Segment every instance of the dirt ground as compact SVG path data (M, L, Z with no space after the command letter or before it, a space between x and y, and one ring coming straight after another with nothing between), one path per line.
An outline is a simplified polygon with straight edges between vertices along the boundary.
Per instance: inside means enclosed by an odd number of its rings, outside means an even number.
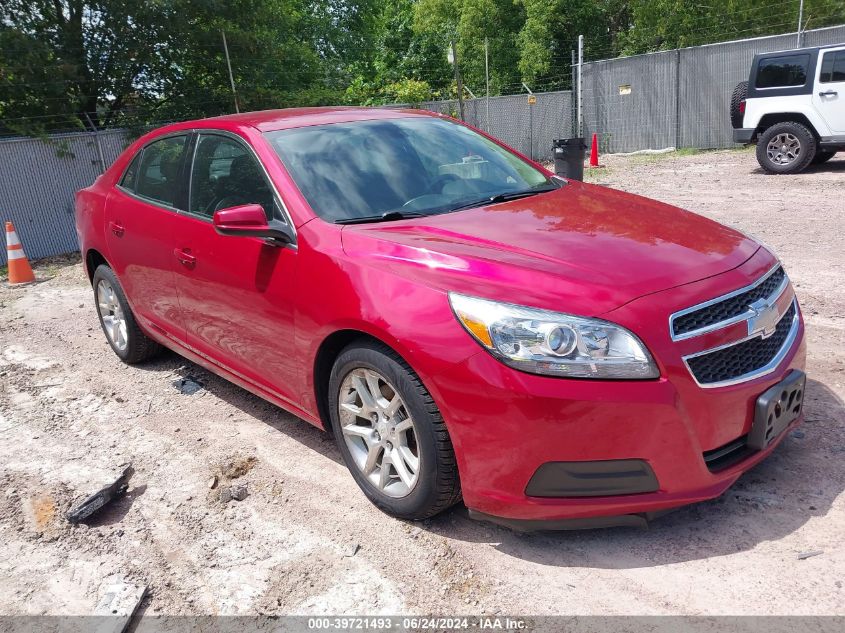
M150 586L140 612L150 614L708 614L845 614L845 201L845 156L795 177L764 176L749 152L728 151L654 157L606 157L604 168L588 173L589 180L677 204L754 234L779 253L798 291L807 323L809 347L806 424L722 498L677 511L647 529L523 534L469 520L463 506L419 525L392 520L367 503L347 472L330 437L171 353L138 368L122 365L108 347L96 319L90 290L77 259L54 261L37 269L41 282L28 288L0 288L0 614L89 614L110 581L122 578ZM62 517L73 502L96 490L130 460L136 469L128 495L86 525L70 526ZM245 484L249 496L222 504L219 490ZM203 386L190 393L188 376Z

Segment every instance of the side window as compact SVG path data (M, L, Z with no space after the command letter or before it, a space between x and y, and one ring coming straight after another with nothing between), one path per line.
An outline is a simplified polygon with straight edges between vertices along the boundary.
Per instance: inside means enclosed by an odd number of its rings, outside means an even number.
M834 52L824 53L820 74L820 83L845 82L845 51L838 51Z
M135 177L135 192L139 195L162 203L171 206L177 206L177 198L179 190L179 170L182 156L187 140L186 136L166 137L147 145L142 153L138 172Z
M807 73L810 62L810 54L797 54L763 59L759 63L756 80L755 87L760 88L791 87L805 85L807 78Z
M136 189L136 179L139 166L143 152L143 148L135 156L126 170L120 182L120 186L134 193Z
M191 174L190 197L189 210L193 213L211 218L216 210L251 203L261 204L268 218L273 218L273 198L272 191L261 168L256 159L241 143L223 136L211 134L201 134L197 143Z

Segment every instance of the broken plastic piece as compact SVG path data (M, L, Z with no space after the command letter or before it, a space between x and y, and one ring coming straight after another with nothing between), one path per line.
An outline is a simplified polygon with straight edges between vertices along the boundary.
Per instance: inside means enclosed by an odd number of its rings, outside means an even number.
M129 480L134 473L131 464L126 466L116 481L100 490L86 499L80 504L70 510L66 516L69 522L75 524L87 519L113 500L127 492Z

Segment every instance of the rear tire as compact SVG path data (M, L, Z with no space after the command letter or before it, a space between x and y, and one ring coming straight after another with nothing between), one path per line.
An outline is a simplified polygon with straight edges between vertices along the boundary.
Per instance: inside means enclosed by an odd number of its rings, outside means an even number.
M830 160L836 155L836 151L831 151L817 150L815 155L810 164L822 164Z
M96 270L92 280L95 304L101 326L108 342L117 356L126 364L135 364L149 359L160 353L163 348L157 343L145 335L138 326L118 279L111 268L102 263Z
M329 384L329 408L334 435L343 458L354 479L370 501L385 513L401 519L420 520L436 515L461 500L461 490L454 451L443 419L431 396L417 376L398 354L385 345L371 341L361 341L351 344L340 353L333 367Z
M732 95L730 107L730 114L732 126L735 129L742 128L744 115L740 110L740 105L747 97L747 92L748 82L744 81L737 84Z
M805 126L793 120L772 125L760 135L757 142L756 155L759 164L766 172L776 174L795 174L806 168L816 155L817 144L814 134Z

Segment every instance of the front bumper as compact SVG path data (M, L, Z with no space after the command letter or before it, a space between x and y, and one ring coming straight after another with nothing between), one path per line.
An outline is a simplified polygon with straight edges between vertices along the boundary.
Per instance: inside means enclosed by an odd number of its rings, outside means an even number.
M747 144L751 144L755 132L755 128L733 128L733 139L734 143Z
M474 517L529 529L554 529L620 525L641 525L670 509L718 497L745 472L764 459L803 418L795 419L783 433L762 451L747 450L737 459L715 462L713 457L751 431L757 397L795 369L803 370L805 359L804 322L789 350L771 373L742 383L704 390L695 383L681 358L684 345L669 340L668 315L680 307L693 304L695 297L719 295L727 287L741 287L772 265L770 261L755 260L729 273L671 291L671 300L659 293L633 302L605 316L636 332L647 343L661 367L661 378L647 381L606 381L563 379L528 374L509 368L482 350L435 379L435 395L448 425L457 456L465 503ZM537 496L525 492L540 467L551 462L598 462L609 460L645 461L657 480L657 490L629 494Z

